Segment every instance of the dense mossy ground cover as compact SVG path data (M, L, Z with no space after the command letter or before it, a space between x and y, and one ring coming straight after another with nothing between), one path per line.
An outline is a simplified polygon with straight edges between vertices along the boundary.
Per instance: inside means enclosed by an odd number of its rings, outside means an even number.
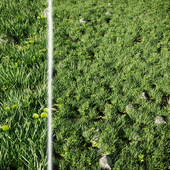
M170 169L169 144L169 102L170 89L169 78L169 58L170 54L169 50L170 42L169 27L170 15L170 4L168 0L162 1L158 0L143 1L131 0L127 1L121 0L108 1L102 0L87 0L87 1L75 0L59 1L53 2L53 45L54 43L53 69L53 145L55 169L88 169L94 170L100 169L99 164L99 160L101 157L98 152L101 146L105 145L104 152L109 153L117 149L118 153L114 156L110 156L112 160L115 169L129 170L144 169ZM157 116L163 116L168 124L158 125L154 124L154 118ZM95 143L92 139L94 129L99 129L98 134L98 139ZM133 104L136 110L127 112L125 108L129 103ZM147 100L140 99L139 96L144 91L148 96ZM84 23L79 23L82 18L87 21ZM85 136L82 134L90 129L89 133ZM138 139L133 138L134 133L138 135Z

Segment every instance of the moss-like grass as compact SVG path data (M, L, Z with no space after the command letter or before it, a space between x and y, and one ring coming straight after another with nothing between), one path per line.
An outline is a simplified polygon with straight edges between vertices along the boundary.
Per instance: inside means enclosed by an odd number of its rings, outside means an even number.
M169 135L169 104L168 104L170 92L169 75L169 53L170 37L169 32L170 28L169 24L170 18L170 4L168 0L163 1L159 0L142 1L132 0L126 1L122 0L106 1L105 0L95 1L70 0L53 2L54 47L53 66L54 64L53 79L53 127L54 169L58 169L62 170L67 169L95 170L100 169L98 160L102 157L97 153L101 146L106 146L104 152L109 153L117 149L118 153L114 157L110 155L115 169L129 170L144 169L166 169L170 168ZM168 124L154 125L154 118L157 116L163 116ZM93 129L99 129L97 143L91 140L94 135ZM125 108L130 103L134 105L136 110L127 112ZM147 100L140 99L139 96L144 91L148 96ZM85 138L83 132L92 129ZM82 18L86 19L87 23L79 23ZM132 135L136 133L139 137L135 140ZM109 10L112 15L105 15ZM110 2L113 6L107 6Z

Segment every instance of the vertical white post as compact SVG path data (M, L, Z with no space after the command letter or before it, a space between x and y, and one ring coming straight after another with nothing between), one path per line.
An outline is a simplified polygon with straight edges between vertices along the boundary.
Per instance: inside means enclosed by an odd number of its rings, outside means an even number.
M52 138L52 110L51 112L52 104L52 72L52 64L53 48L53 41L52 36L53 38L53 32L52 15L52 0L48 0L48 4L49 12L47 18L48 16L48 127L47 134L48 132L47 148L48 154L47 158L48 164L48 170L52 170Z

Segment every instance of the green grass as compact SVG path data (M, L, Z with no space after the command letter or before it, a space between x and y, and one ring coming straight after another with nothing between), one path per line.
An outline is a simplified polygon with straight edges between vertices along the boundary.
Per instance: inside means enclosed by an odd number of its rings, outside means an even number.
M107 0L93 1L72 0L60 1L53 1L53 19L54 33L53 47L54 51L53 62L53 125L54 169L65 170L63 169L99 170L99 159L102 157L97 153L100 146L106 145L105 152L111 152L117 149L118 153L114 156L110 156L114 166L114 170L122 169L123 170L151 170L170 169L170 143L169 122L170 116L169 107L170 86L169 82L170 74L169 57L170 37L169 33L170 29L170 2L167 0L158 0L142 1L132 0L126 1L122 0L106 1ZM97 143L93 143L91 140L94 134L91 130L85 138L82 133L92 128L99 129ZM155 116L163 116L168 124L157 126L154 122ZM125 107L131 103L135 106L136 111L126 112ZM149 98L146 100L139 99L139 95L145 91ZM88 21L84 24L78 23L83 17ZM140 137L136 140L132 139L135 132ZM109 10L113 14L105 15ZM107 5L112 2L112 6ZM93 81L96 76L97 81Z
M12 0L8 1L2 0L0 4L1 15L0 20L0 35L7 33L17 41L16 44L9 42L0 44L0 104L0 125L1 129L0 136L0 170L24 169L35 170L45 170L47 166L47 118L43 117L41 118L41 113L46 114L47 102L47 27L47 20L41 17L42 13L47 6L47 2L43 0L36 2L32 0L25 0L21 2L20 0ZM37 114L40 116L38 119L32 117ZM5 127L9 128L6 132L4 128Z

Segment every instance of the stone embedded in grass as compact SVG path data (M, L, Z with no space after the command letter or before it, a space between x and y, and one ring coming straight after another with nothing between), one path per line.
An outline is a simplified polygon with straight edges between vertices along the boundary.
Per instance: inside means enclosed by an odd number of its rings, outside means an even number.
M158 116L156 117L154 122L156 123L154 124L166 124L166 123L163 118L164 117Z
M109 11L105 13L107 14L105 15L109 15L113 14Z
M16 43L16 40L12 38L12 37L5 33L1 35L0 38L0 43L3 42L10 42L8 41L15 43Z
M83 19L80 19L80 23L84 23L87 22L85 18L81 18Z
M80 19L80 23L85 23L88 22L85 18L81 18L83 19ZM79 23L78 21L75 22Z
M128 111L130 109L136 110L135 109L132 104L130 104L126 106L126 111ZM146 94L147 93L143 92L140 94L140 98L143 99L147 99Z
M137 16L137 20L138 19L142 16Z
M113 167L112 161L110 157L106 156L105 156L101 158L99 162L100 166L104 169L108 169L111 170Z
M145 92L144 92L140 94L140 98L143 99L147 99L146 94Z
M135 109L132 104L130 104L126 106L126 111L129 111L131 109L135 110Z
M112 6L111 2L110 4L109 2L108 6Z

